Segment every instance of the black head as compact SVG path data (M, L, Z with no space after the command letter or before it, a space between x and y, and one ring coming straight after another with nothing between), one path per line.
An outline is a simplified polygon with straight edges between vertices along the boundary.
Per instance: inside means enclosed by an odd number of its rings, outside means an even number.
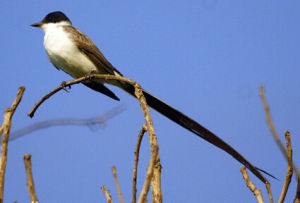
M54 11L56 12L52 12L46 15L42 21L42 22L37 23L30 25L36 27L40 27L44 24L51 23L56 23L64 21L66 21L70 23L72 22L69 19L63 12L59 11Z
M44 23L55 23L63 21L65 21L72 22L69 19L63 12L59 11L55 11L55 12L50 13L47 15L45 17L42 21Z

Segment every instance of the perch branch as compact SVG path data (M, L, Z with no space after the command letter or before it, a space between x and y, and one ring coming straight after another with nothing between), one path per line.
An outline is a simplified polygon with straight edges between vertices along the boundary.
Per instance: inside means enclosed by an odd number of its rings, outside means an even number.
M98 79L109 80L121 81L129 84L135 87L135 95L139 102L145 117L147 130L149 137L150 144L151 150L151 156L147 170L146 177L140 197L138 202L144 202L148 192L150 186L149 185L151 181L155 164L158 159L158 146L156 137L152 121L146 101L141 88L139 84L127 78L121 76L111 75L107 75L91 74L84 77L79 78L71 81L65 82L60 86L55 89L45 96L39 101L35 105L32 110L27 114L32 117L37 109L43 102L49 98L54 94L64 88L72 85L77 84L86 80Z
M47 94L38 101L30 111L27 115L30 117L33 117L36 111L41 104L48 99L53 95L61 90L76 84L83 82L87 80L98 79L109 80L122 81L132 85L134 85L137 83L132 80L122 76L110 75L91 74L89 75L75 79L70 81L64 82L59 86Z

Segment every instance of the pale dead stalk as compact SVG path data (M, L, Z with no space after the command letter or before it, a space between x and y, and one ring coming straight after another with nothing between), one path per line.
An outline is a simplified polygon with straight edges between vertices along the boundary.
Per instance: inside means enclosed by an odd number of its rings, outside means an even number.
M11 120L14 113L22 98L25 88L24 86L21 86L18 91L17 95L11 107L10 108L6 108L4 114L4 118L3 122L1 126L1 130L4 135L2 140L1 142L1 146L0 165L0 203L3 203L4 183L5 174L7 159L7 150L10 133L11 125Z
M252 182L249 177L246 169L245 166L242 166L241 169L242 174L245 182L247 186L252 192L256 197L258 202L259 203L264 203L261 191L257 188L256 187Z

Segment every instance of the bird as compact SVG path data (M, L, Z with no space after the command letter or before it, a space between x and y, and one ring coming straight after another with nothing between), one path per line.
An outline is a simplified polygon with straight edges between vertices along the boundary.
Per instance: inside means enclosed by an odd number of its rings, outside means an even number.
M32 24L31 26L41 28L44 32L44 45L49 61L59 70L61 70L73 77L76 78L87 76L92 73L95 74L105 74L123 76L105 57L102 53L89 37L81 31L73 26L69 18L62 11L55 11L46 15L41 22ZM215 146L226 152L239 162L249 169L254 175L264 183L268 180L259 171L266 172L253 165L236 150L212 132L192 119L158 98L143 89L142 91L146 99L147 104L153 109L184 128ZM83 82L84 85L113 99L118 101L120 100L111 90L106 87L104 83L116 86L135 97L133 86L126 83L114 80L106 81L103 79L89 80Z

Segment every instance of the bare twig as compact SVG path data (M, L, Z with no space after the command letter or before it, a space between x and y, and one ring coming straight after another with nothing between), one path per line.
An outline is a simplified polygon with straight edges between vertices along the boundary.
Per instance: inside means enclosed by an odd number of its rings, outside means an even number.
M117 190L120 200L121 203L124 203L124 201L123 197L121 193L121 191L118 180L117 176L116 167L114 166L112 166L112 170L114 178L114 179L116 186Z
M125 110L125 107L122 105L111 110L102 115L97 117L86 118L80 119L82 118L60 118L48 120L40 122L27 126L16 131L11 133L11 135L9 141L11 141L19 138L27 134L34 132L34 131L43 129L55 126L69 125L82 126L87 126L93 129L98 126L100 126L104 125L106 121L120 113Z
M295 199L294 198L294 203L300 203L300 176L297 176L297 189Z
M143 136L146 131L146 125L143 125L139 133L137 142L136 147L134 152L135 156L134 165L133 173L132 190L132 203L136 203L136 196L137 188L136 190L137 174L137 169L139 157L139 152L141 143Z
M31 154L25 154L24 157L24 162L26 171L27 179L27 185L30 197L31 203L37 203L38 201L35 191L34 183L33 179L32 170L31 158Z
M110 80L121 81L125 82L132 85L137 84L134 81L127 78L121 76L111 75L89 74L91 75L88 75L77 79L65 82L64 82L59 86L47 94L35 104L31 111L27 114L28 116L33 117L35 113L35 112L42 103L56 93L61 90L71 86L75 84L77 84L87 80L98 79Z
M299 200L300 192L299 183L300 177L300 173L296 166L292 160L292 157L290 160L288 153L280 140L276 131L273 123L271 117L269 107L266 100L264 93L264 87L262 86L260 86L260 96L264 107L267 120L267 123L270 129L275 140L281 151L284 155L287 161L289 162L289 159L292 163L292 167L296 174L296 175L298 182L298 189L296 195L295 201L297 201L297 196Z
M264 203L261 192L252 182L249 177L246 169L245 166L242 166L241 169L242 174L245 182L247 186L252 192L256 197L258 202L259 203Z
M154 170L151 182L152 201L152 202L156 202L161 203L162 201L161 181L161 165L159 157L158 156L155 162Z
M155 133L151 117L148 106L146 102L146 100L139 85L137 83L134 85L135 89L135 95L139 101L142 109L144 113L144 115L146 122L147 131L149 136L149 140L151 149L151 157L148 166L145 180L142 191L141 192L138 201L138 203L142 203L145 201L149 188L153 173L154 169L155 164L156 166L156 161L159 160L158 149L157 139Z
M11 107L10 108L6 108L4 114L4 120L2 124L3 131L2 131L4 134L3 138L1 142L1 146L0 165L0 203L4 202L3 201L4 183L5 172L7 160L7 149L10 132L11 124L11 119L14 113L22 98L25 88L24 86L21 86L18 91L17 95Z
M288 167L286 175L286 177L282 190L280 197L278 201L278 203L283 203L286 196L287 190L288 192L289 184L290 184L293 173L292 158L292 148L291 143L289 130L285 132L286 146L288 158Z
M272 121L272 120L269 107L266 100L264 93L264 87L262 86L260 86L260 95L264 108L266 116L267 123L272 133L273 137L275 140L281 151L284 155L286 159L287 161L288 159L288 154L284 146L280 140L278 134ZM297 168L293 162L293 167L298 177L299 175L299 173Z
M0 127L0 138L2 136L3 130L3 123Z
M267 191L270 203L273 203L273 199L272 195L271 186L269 182L266 182L265 184Z
M102 186L101 187L101 188L105 195L108 203L113 203L111 196L109 193L109 192L104 185Z
M149 185L151 181L155 164L158 159L158 146L156 137L151 117L149 111L147 103L142 90L139 84L134 81L124 77L123 76L109 75L90 74L90 75L66 82L62 85L58 87L45 96L37 103L35 105L32 110L27 114L32 117L39 106L52 95L64 88L72 85L77 84L86 80L98 79L102 79L108 81L108 80L121 81L129 84L135 87L135 95L137 99L138 99L145 117L147 130L148 132L151 150L151 156L147 170L146 177L140 197L138 202L144 202L148 192L150 185Z

